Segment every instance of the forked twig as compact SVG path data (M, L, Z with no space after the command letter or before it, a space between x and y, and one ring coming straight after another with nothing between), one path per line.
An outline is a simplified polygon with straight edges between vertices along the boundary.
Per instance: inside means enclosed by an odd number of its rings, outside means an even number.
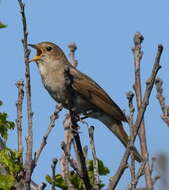
M134 46L132 50L133 51L134 59L135 77L135 82L133 86L133 87L135 91L137 103L138 112L142 104L142 94L141 83L141 79L140 66L143 53L141 50L141 44L144 38L140 33L136 33L133 40L134 42ZM141 151L143 158L147 160L147 162L144 169L145 175L146 184L147 188L151 190L153 186L150 172L150 168L148 160L148 150L147 146L146 137L145 132L146 134L145 128L144 117L141 123L140 129L138 133L140 141Z
M138 113L136 121L134 125L135 126L135 130L134 134L131 138L131 140L128 146L127 147L123 157L117 170L115 176L113 176L110 180L108 187L108 190L110 190L115 189L115 188L119 181L126 168L127 162L131 151L130 150L130 143L131 145L133 141L134 142L138 133L138 131L140 127L140 125L144 116L144 114L149 103L149 99L152 91L152 89L154 85L156 77L158 72L161 67L160 62L160 58L163 50L163 46L159 44L155 60L150 78L147 80L146 85L146 89L144 95L143 101Z
M30 75L29 60L30 51L28 48L28 34L26 18L25 11L25 5L22 0L18 0L20 8L20 12L22 17L23 33L23 37L22 41L24 50L25 70L26 84L26 89L27 107L28 126L28 135L26 140L27 144L27 148L25 166L26 175L25 179L26 185L26 190L30 190L30 186L32 171L32 156L33 140L32 119L33 115L31 103L31 88Z
M59 113L62 109L63 108L61 104L57 104L59 105L56 105L55 110L51 116L50 117L50 122L46 131L42 139L39 149L35 152L34 165L36 166L38 160L44 148L47 143L47 141L48 137L55 125L55 122L58 117L59 117L58 115Z

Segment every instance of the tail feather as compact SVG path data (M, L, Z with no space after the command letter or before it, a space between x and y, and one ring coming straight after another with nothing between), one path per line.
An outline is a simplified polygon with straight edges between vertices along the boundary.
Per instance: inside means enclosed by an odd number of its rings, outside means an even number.
M99 118L100 120L101 121L112 131L125 147L127 147L128 144L130 140L129 137L125 131L121 122L122 121L118 121L111 119L110 118L110 117L106 115L106 116L101 117ZM143 161L143 159L135 147L132 147L132 149L134 153L134 157L136 161L141 162Z
M123 127L122 123L118 121L117 123L114 123L112 128L115 128L115 132L114 130L111 130L117 137L122 143L126 148L130 140L129 136L128 136ZM143 159L137 150L136 147L132 147L132 148L134 155L134 159L139 162L142 162L143 160Z

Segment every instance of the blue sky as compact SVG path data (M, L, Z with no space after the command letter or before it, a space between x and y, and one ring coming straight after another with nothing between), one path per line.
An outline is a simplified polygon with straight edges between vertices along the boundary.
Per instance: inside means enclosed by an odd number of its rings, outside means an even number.
M99 0L101 1L92 0L80 1L76 0L68 1L64 0L60 1L50 0L51 1L34 0L26 2L26 10L29 32L29 43L37 43L43 41L50 41L56 43L65 51L67 56L69 52L67 46L71 42L75 42L78 47L76 54L79 63L78 69L87 74L97 81L110 95L119 105L123 109L128 110L125 94L132 89L134 79L133 66L133 56L131 50L133 43L133 37L134 33L139 31L143 34L145 39L142 46L144 53L142 61L142 74L143 92L145 88L145 82L150 74L154 60L158 44L161 43L165 46L161 61L162 68L158 74L164 81L164 85L166 100L169 104L169 77L168 73L169 69L169 37L168 12L169 2L166 0L161 1L143 0L141 2L133 0L128 1L116 0ZM0 98L5 103L1 109L9 113L10 120L15 120L16 116L16 109L15 104L17 97L17 90L15 86L15 82L20 79L24 79L24 68L22 44L20 40L22 37L22 26L18 3L16 0L0 0L0 20L7 24L7 28L0 31L1 45L0 43L1 59L0 84L1 91ZM54 109L55 103L42 86L41 80L36 65L31 62L32 106L34 114L33 120L34 128L34 152L38 148L39 142L47 127L49 120L49 116ZM155 97L157 92L153 90L148 109L145 115L146 132L149 151L151 157L163 152L169 155L168 145L169 131L168 127L164 124L160 118L161 111L158 103ZM123 154L124 149L120 142L101 123L94 120L89 120L89 123L96 126L95 135L97 154L111 170L111 174L113 175ZM57 121L56 126L52 132L47 145L39 161L39 165L35 170L33 177L37 183L41 183L44 179L45 174L50 172L50 164L53 157L61 158L60 142L63 140L63 130L62 123L65 111ZM81 130L81 134L83 145L88 144L87 132L87 128L82 126ZM17 149L16 133L12 132L9 141L9 146ZM127 181L129 173L122 178L118 187L119 190L127 186ZM26 136L26 105L24 101L24 139ZM108 184L108 177L103 180ZM31 57L36 53L32 50ZM126 131L128 127L126 124ZM59 173L59 166L57 169Z

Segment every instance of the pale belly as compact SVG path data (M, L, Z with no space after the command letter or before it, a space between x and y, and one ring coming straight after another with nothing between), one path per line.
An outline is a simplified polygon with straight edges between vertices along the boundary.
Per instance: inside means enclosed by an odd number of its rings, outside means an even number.
M74 93L70 95L69 92L65 87L64 83L60 82L58 83L56 83L60 85L53 84L49 84L45 81L42 78L44 86L50 95L56 102L61 103L67 109L69 109L68 100L68 98L72 98L71 99L73 105L73 109L76 113L80 113L84 114L89 111L92 110L93 110L94 107L86 100L79 94L75 91L72 92Z
M52 74L52 70L50 71L51 75L47 75L44 70L43 68L43 64L39 65L39 67L41 71L41 76L43 84L46 89L50 95L56 102L61 103L67 109L69 109L68 99L71 97L72 104L73 110L77 113L81 113L85 115L88 112L96 110L94 106L87 100L80 95L79 93L74 90L73 89L73 94L70 95L68 90L65 88L65 81L63 76L63 72L57 72L57 76Z

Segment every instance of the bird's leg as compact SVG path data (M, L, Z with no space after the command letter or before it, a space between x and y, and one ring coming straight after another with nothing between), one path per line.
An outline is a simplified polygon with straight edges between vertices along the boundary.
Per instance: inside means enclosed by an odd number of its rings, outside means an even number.
M88 110L82 114L84 115L80 117L80 114L76 115L78 116L78 120L76 121L79 121L83 123L84 121L82 120L89 118L91 116L89 115L93 113L93 110Z
M83 120L88 118L88 116L83 116L78 118L80 119L77 121L83 122Z

